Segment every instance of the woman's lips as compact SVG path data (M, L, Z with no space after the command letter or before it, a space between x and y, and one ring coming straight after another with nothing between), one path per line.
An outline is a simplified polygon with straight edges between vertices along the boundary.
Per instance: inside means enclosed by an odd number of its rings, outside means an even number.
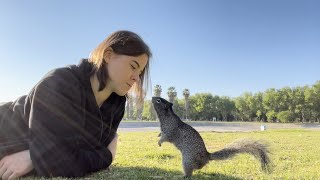
M127 83L127 84L131 89L132 85L131 84Z

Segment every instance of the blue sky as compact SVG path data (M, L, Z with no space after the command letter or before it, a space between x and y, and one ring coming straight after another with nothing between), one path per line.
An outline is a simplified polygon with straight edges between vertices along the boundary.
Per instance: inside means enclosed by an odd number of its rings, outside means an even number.
M192 1L180 0L143 0L129 1L119 0L115 1L63 0L46 1L40 0L2 0L0 8L0 85L0 102L12 100L23 94L27 94L34 85L51 69L71 64L77 64L80 58L86 58L92 49L113 31L125 29L138 33L149 45L153 53L151 68L151 77L152 87L157 84L161 85L163 90L162 95L166 97L166 92L169 86L175 86L180 99L184 88L188 88L192 94L208 92L214 95L236 97L245 92L262 92L269 88L295 87L314 84L320 77L320 1L312 0L196 0Z

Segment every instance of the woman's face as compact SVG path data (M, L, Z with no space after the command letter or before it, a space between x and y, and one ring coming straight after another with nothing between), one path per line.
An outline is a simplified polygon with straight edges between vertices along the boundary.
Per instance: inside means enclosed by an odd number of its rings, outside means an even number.
M120 96L125 96L123 95L127 94L130 89L134 84L134 83L138 83L140 79L139 78L140 73L143 71L148 61L148 56L145 54L136 57L132 56L122 55L117 54L112 51L110 52L106 52L110 54L109 55L105 56L105 61L107 62L107 66L109 78L107 82L107 88L116 93Z

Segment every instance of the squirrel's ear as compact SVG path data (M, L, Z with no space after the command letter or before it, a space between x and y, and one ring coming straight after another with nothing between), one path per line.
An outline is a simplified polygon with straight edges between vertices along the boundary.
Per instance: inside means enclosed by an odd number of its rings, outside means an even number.
M167 106L166 109L168 109L172 108L173 104L169 102L169 103L165 105Z
M172 107L173 105L173 104L169 102L165 104L165 109L168 109Z

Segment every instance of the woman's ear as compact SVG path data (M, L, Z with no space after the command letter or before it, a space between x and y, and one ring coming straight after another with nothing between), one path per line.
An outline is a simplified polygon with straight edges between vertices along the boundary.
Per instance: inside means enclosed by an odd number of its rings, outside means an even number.
M109 63L113 52L113 49L111 47L107 47L109 48L105 49L103 56L105 62L108 63Z

